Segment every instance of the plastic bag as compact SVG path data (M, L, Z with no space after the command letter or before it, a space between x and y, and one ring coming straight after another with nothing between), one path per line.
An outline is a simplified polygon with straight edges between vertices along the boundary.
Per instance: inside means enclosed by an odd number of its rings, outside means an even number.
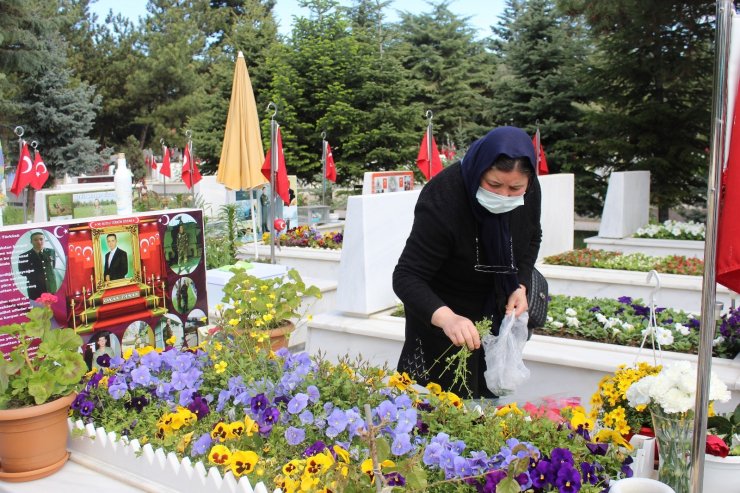
M498 336L488 335L484 337L482 343L484 350L487 369L484 373L486 384L489 390L499 397L513 393L517 387L529 378L530 372L523 363L522 352L528 337L528 316L526 312L517 318L513 314L504 318L501 325Z

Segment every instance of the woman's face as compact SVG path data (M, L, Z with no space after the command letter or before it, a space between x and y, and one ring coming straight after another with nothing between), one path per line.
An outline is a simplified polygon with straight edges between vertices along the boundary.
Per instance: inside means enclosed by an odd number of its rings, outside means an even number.
M480 186L486 190L493 193L504 196L520 196L525 193L528 185L528 176L516 170L505 172L495 168L491 168L483 174L481 178Z
M107 343L107 341L105 337L99 337L98 340L98 348L102 348L106 347Z

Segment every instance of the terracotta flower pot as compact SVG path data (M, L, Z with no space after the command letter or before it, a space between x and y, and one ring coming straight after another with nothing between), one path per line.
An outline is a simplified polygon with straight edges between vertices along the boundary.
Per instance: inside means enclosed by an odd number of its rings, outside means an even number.
M288 347L290 333L295 329L295 325L291 322L288 321L284 324L277 328L269 330L270 338L270 346L271 350L276 351L279 349Z
M69 454L66 449L68 434L67 418L70 406L77 394L73 393L69 395L41 405L0 411L0 480L11 482L29 481L49 476L61 468L67 461Z

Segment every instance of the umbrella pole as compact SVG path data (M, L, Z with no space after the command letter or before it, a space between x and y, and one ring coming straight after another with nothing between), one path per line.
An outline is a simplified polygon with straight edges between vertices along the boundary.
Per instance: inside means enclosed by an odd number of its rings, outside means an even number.
M251 190L249 191L250 197L250 214L252 219L253 235L253 240L255 260L259 260L259 255L257 241L256 215L256 207L254 206L253 195L253 191Z
M723 163L725 154L725 128L727 113L727 93L728 57L732 19L734 9L732 0L719 0L716 5L716 50L712 104L712 119L708 181L707 208L701 314L701 336L699 342L697 380L691 463L691 493L699 493L703 492L704 463L706 443L707 415L712 359L712 351L718 307L716 300L716 245L718 214Z

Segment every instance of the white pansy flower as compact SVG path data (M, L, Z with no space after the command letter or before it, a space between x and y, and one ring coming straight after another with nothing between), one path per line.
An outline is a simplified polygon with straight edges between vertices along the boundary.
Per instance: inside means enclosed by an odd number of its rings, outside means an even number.
M594 314L596 318L599 323L604 324L607 322L607 318L601 313L598 312Z
M580 324L579 320L575 317L566 317L566 322L569 327L578 327L581 325Z
M554 319L552 319L554 318L548 315L546 318L546 322L548 323L552 323Z
M572 308L567 308L565 312L565 315L569 317L575 317L577 314L576 310L575 310Z
M622 329L629 332L634 330L634 326L632 324L625 322L623 322L622 325Z
M656 333L656 341L662 346L668 346L674 342L674 338L673 333L669 330L662 327L658 327Z
M621 330L617 327L613 327L612 330L612 335L616 335L621 333Z
M690 331L689 327L685 326L680 323L675 323L675 329L681 334L687 337L690 333Z
M561 322L557 321L553 321L551 324L553 327L559 329L563 327L565 325Z
M721 335L719 336L713 340L713 347L723 343L725 340L725 338Z

